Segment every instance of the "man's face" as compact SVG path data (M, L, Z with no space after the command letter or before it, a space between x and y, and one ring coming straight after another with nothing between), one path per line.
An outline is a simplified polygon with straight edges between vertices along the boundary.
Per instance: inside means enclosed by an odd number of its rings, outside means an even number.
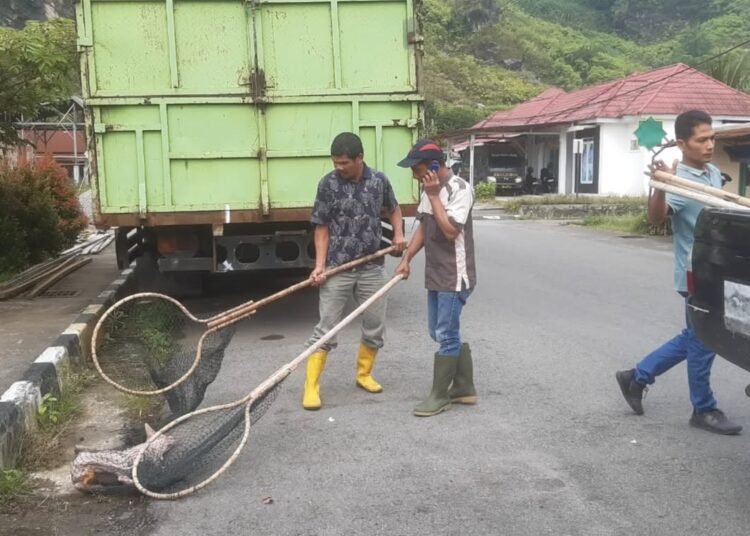
M712 160L713 156L715 141L715 133L711 125L703 123L694 127L691 137L686 140L677 140L678 146L682 152L685 159L690 162L704 164L708 163Z
M420 162L411 168L414 180L421 181L424 176L426 175L429 170L429 165L425 162Z
M362 172L363 164L363 155L360 154L353 159L346 155L332 156L334 167L339 176L346 180L355 180L359 178Z

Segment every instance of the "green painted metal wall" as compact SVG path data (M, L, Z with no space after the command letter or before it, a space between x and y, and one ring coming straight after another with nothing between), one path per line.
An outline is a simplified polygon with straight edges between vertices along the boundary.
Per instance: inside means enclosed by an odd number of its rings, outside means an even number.
M357 131L364 141L367 163L389 174L402 204L415 203L418 191L408 172L395 166L416 137L422 109L418 86L414 21L412 0L259 0L78 0L77 17L85 97L89 106L97 192L101 214L201 211L222 209L270 211L276 208L303 208L311 205L318 179L330 168L329 148L332 137L343 131Z

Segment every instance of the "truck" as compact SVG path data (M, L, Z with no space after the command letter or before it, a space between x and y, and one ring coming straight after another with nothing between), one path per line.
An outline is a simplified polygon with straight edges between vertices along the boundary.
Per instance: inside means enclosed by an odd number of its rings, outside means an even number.
M502 140L498 141L489 141L475 148L475 171L477 182L495 183L496 195L519 195L524 193L525 189L524 177L525 177L526 156L522 146L514 140Z
M330 144L335 135L348 130L363 139L366 163L387 173L406 216L415 212L420 190L408 171L395 165L418 137L423 121L421 71L422 38L418 32L413 0L76 0L75 7L95 225L116 228L116 258L121 269L136 259L146 260L165 275L220 273L285 268L306 268L314 265L314 246L309 218L319 179L331 169Z
M696 225L691 265L688 275L688 313L690 321L698 337L709 347L722 357L750 373L750 211L708 208L702 211ZM750 397L750 384L745 392Z

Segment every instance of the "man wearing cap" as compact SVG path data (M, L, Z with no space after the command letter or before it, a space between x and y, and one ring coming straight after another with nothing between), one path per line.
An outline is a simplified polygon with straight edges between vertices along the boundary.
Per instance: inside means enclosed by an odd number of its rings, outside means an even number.
M415 416L432 416L448 409L452 403L476 404L478 399L473 382L473 364L469 345L460 338L460 313L476 284L472 219L471 214L474 198L470 185L446 167L444 154L438 145L429 140L419 140L399 166L411 168L414 178L423 184L423 191L417 213L419 224L395 273L409 277L411 260L424 246L425 252L425 285L428 291L428 326L430 337L439 344L439 350L434 356L432 389L428 398L417 405L414 410Z
M381 216L387 216L394 230L393 243L400 252L407 246L404 237L401 211L388 178L382 173L368 167L363 158L363 147L360 138L352 133L341 133L334 138L331 148L331 156L335 169L320 179L311 219L315 227L314 233L316 264L311 276L314 285L319 286L319 308L320 320L307 344L313 344L340 322L347 302L352 297L357 304L364 302L385 284L383 257L364 265L340 274L328 281L323 274L326 270L375 252L379 249L382 237ZM368 392L379 393L383 388L371 375L376 355L384 343L386 300L380 299L363 313L362 332L357 359L356 385ZM337 346L335 337L308 358L303 398L303 409L316 410L321 407L319 380L325 365L328 353Z

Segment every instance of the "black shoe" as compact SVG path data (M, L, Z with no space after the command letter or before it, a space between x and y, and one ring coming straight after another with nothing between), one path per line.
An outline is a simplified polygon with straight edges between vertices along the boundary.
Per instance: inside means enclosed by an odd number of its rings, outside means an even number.
M616 378L625 399L628 404L636 414L643 415L644 411L642 403L644 391L647 391L647 386L640 384L635 381L635 371L633 369L625 371L617 371Z
M715 409L710 411L701 413L694 413L690 419L690 424L695 427L700 428L713 433L724 435L736 435L741 432L742 426L735 423L728 419L720 409Z

